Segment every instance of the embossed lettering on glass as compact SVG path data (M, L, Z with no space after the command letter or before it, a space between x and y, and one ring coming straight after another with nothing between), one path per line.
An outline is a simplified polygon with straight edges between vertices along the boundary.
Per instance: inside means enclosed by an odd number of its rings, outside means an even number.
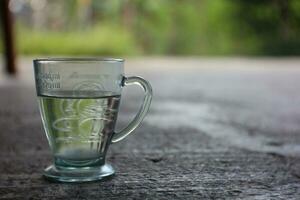
M137 128L145 116L150 106L152 95L152 90L150 85L147 81L140 77L124 77L124 60L120 59L97 59L99 58L71 59L38 59L34 60L34 68L38 100L44 128L54 159L54 163L44 170L44 176L52 180L67 182L77 182L98 180L114 174L114 168L105 162L106 153L110 144L120 141ZM137 115L129 125L119 132L114 131L117 118L122 88L125 86L134 84L139 85L144 91L144 101Z

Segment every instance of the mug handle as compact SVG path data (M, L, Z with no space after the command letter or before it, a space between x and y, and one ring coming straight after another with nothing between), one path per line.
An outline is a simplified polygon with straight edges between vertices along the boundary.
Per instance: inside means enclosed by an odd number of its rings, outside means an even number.
M144 118L148 111L151 103L152 95L152 88L149 82L140 77L134 76L130 76L132 77L124 77L123 81L122 82L122 86L138 85L139 86L144 89L144 99L143 103L134 119L130 122L128 126L123 129L119 132L115 132L112 138L112 143L115 143L120 141L123 139L135 130L140 124Z

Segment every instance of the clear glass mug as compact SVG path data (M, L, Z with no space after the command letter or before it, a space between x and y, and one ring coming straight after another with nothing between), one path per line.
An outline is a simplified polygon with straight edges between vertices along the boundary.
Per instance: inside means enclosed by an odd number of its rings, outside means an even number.
M139 126L149 109L152 97L152 90L151 86L147 81L140 77L124 77L124 59L82 58L62 58L58 59L54 59L38 59L34 60L34 68L36 88L43 125L52 152L54 157L54 163L44 170L44 176L52 180L67 182L77 182L98 180L114 174L114 171L110 164L105 163L105 159L108 148L111 143L115 143L123 139ZM118 133L114 131L117 118L122 88L125 86L135 84L141 86L144 91L144 101L138 113L130 124Z

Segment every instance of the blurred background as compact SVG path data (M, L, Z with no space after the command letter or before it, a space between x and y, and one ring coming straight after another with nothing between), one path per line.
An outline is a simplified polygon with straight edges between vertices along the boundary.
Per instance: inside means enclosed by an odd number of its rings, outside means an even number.
M0 187L7 198L15 198L11 194L21 192L20 198L29 194L46 199L46 195L93 194L97 191L114 191L110 195L125 189L129 195L135 193L144 196L147 190L164 195L174 191L184 194L195 192L203 192L205 198L216 198L233 199L225 195L243 195L238 197L249 194L248 199L267 199L273 199L280 194L279 199L299 199L300 155L300 17L300 0L63 0L0 0L0 85L0 164ZM113 183L114 190L92 187L90 192L78 186L78 191L54 184L41 184L40 171L50 163L50 152L44 135L36 97L32 60L41 57L77 57L121 57L126 59L125 66L125 76L137 75L143 77L151 83L154 93L150 110L135 135L111 147L108 156L111 162L119 171ZM125 127L136 114L142 101L143 92L134 87L125 87L122 93L122 98L117 124L117 129ZM175 193L171 198L176 198Z
M206 56L249 55L254 56L269 55L273 56L294 55L300 55L300 0L294 0L184 0L161 0L157 1L147 0L68 0L64 1L54 0L11 0L8 7L14 16L15 36L17 53L23 55L84 55L107 56L138 56L151 55ZM3 52L3 43L1 39L0 52Z

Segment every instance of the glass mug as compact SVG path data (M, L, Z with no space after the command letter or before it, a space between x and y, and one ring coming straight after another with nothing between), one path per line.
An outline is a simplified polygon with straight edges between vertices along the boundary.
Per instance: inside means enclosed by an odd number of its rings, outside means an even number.
M114 174L114 170L110 165L105 163L105 159L108 148L111 143L115 143L123 139L139 126L148 111L152 97L152 89L149 83L140 77L124 77L124 59L98 58L56 58L54 59L38 59L34 60L34 69L37 95L44 128L54 159L54 164L44 170L44 176L49 179L64 182L77 182L98 180ZM121 95L122 87L134 84L141 86L145 92L144 101L138 113L130 124L119 132L114 132Z

